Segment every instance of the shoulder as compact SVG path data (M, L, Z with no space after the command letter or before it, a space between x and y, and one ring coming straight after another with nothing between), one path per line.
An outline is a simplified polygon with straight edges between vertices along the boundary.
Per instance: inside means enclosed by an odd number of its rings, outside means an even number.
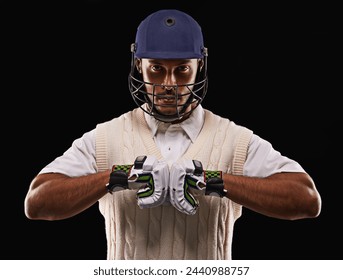
M207 109L204 109L205 113L205 121L212 123L212 125L216 125L216 126L221 128L225 126L232 132L237 131L238 134L239 132L248 134L251 136L253 133L253 131L247 127L244 126L237 123L226 117L221 116Z
M105 127L109 125L113 125L115 123L121 122L124 120L131 119L136 116L138 115L141 110L142 109L136 108L132 110L131 110L113 118L99 123L96 125L96 129L98 129L102 127Z

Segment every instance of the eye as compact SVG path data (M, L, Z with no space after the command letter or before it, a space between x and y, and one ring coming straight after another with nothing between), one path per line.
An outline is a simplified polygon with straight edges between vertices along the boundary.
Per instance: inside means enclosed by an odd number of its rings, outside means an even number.
M151 70L157 72L162 70L162 67L159 65L151 65Z
M178 71L181 72L185 72L189 71L190 67L186 65L182 65L178 67Z

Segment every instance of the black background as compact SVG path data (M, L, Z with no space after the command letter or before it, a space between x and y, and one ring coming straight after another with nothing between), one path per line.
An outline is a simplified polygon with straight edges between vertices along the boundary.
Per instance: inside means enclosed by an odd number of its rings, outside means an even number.
M153 11L164 8L176 8L191 14L202 26L206 45L209 51L209 91L203 103L204 107L247 127L270 142L283 154L298 161L313 178L322 197L322 212L318 218L294 221L284 221L263 216L244 208L242 217L236 222L232 254L234 259L342 259L341 198L340 168L334 162L340 162L340 104L337 97L341 87L336 87L338 72L337 32L334 20L335 7L319 5L241 5L206 3L202 6L201 1L140 1L140 4L130 2L119 4L114 1L93 1L79 2L13 2L3 7L2 12L6 17L2 17L4 57L2 116L3 126L3 165L1 242L0 259L106 259L104 221L96 205L75 217L61 221L31 221L24 216L24 199L31 180L43 167L66 150L75 138L94 128L96 124L110 119L136 107L127 89L127 77L130 65L130 47L140 21Z

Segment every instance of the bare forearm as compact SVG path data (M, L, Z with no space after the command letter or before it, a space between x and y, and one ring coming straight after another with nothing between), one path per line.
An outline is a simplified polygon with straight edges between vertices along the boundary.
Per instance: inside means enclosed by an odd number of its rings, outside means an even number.
M90 207L99 199L106 194L106 190L105 186L108 181L109 175L109 171L99 173L76 178L72 178L61 174L42 174L37 176L32 182L28 193L25 199L25 212L27 217L31 219L54 220L64 219L75 215Z
M300 173L279 173L266 178L255 178L240 176L224 175L225 188L227 188L229 198L247 208L265 215L277 218L293 220L298 219L315 217L319 215L321 208L321 199L312 180L308 175Z

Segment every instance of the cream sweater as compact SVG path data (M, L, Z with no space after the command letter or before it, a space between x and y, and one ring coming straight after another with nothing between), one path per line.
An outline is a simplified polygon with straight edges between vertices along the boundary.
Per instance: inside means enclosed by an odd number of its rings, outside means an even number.
M241 214L241 206L227 198L221 198L209 196L198 196L199 206L196 214L191 216L181 213L169 204L147 209L140 209L137 204L134 190L127 190L105 195L99 201L99 208L105 220L107 244L107 259L193 259L231 259L231 247L234 223ZM252 131L233 122L205 110L205 121L204 126L197 139L189 148L183 157L187 159L196 159L202 162L204 169L213 170L221 170L227 173L242 175L245 160ZM96 129L96 158L99 171L111 168L113 164L131 164L138 155L153 155L162 160L162 156L152 137L144 117L144 112L137 108L116 118L98 125Z

